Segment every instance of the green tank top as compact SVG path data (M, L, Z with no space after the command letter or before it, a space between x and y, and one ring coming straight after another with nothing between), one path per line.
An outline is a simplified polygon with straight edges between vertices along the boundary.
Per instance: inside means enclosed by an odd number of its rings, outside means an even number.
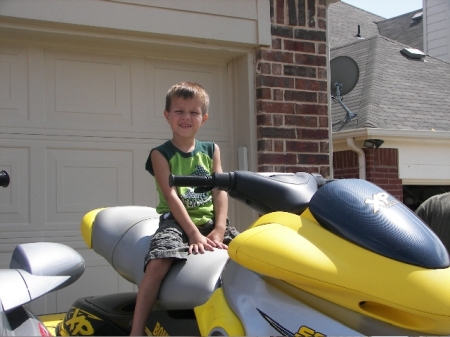
M203 176L212 174L213 164L214 142L203 142L196 140L194 151L188 153L182 152L169 141L151 150L151 151L146 163L146 170L154 176L154 173L151 161L151 152L155 150L159 151L167 160L169 164L171 173L175 175L186 175ZM211 192L195 193L193 187L177 187L177 193L194 224L199 225L203 224L214 218L213 201ZM155 210L161 214L170 212L167 202L155 178L159 199L159 203Z

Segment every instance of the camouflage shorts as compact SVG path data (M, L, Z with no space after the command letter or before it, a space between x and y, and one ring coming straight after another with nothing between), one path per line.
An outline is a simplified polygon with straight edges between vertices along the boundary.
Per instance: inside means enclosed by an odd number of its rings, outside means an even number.
M145 257L144 266L144 271L147 264L151 259L160 258L173 258L179 260L186 260L188 255L189 242L187 236L175 219L170 215L166 220L161 216L159 227L153 236L150 245L149 251ZM228 219L223 242L228 245L239 233L235 228L230 226ZM207 236L214 228L214 223L212 220L204 224L197 226L202 235Z

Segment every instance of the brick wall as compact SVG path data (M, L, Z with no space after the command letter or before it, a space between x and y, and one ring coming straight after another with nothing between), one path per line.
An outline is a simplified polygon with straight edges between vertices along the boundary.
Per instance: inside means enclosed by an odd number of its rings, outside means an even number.
M359 165L358 158L357 154L353 151L341 151L333 153L333 175L335 179L340 179L359 178Z
M398 177L398 149L382 148L377 149L364 149L366 157L366 179L374 183L387 191L402 202L403 200L403 192L402 181Z
M298 172L319 172L326 177L330 175L329 160L329 137L328 129L326 39L326 0L270 0L271 18L272 46L268 48L260 48L256 54L257 137L258 145L258 171Z
M366 160L366 180L372 182L387 191L402 202L403 200L403 192L402 181L398 176L398 149L382 148L376 149L363 149ZM344 178L359 178L358 157L355 152L349 150L347 151L334 152L333 157L333 169L335 179Z

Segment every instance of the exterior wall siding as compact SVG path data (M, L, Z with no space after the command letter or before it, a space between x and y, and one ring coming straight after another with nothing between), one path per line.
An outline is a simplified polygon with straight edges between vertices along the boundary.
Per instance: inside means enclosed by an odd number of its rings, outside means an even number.
M330 175L329 160L329 151L327 79L326 34L326 0L270 0L272 46L257 49L256 58L256 85L257 129L258 171L297 172L318 172L327 177Z
M446 0L424 0L423 10L424 18L424 52L447 62L450 62L450 1Z

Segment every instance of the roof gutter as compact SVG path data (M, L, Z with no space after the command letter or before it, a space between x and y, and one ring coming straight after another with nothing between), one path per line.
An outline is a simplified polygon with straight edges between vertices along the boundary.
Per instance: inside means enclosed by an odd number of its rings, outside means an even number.
M347 144L351 150L352 150L357 153L358 157L359 175L359 179L366 180L366 165L365 154L363 150L355 145L354 140L352 137L348 137L347 140Z
M439 140L446 141L450 140L450 131L419 130L410 130L390 129L368 128L361 128L359 129L336 132L333 132L332 137L333 141L338 140L342 140L347 139L351 137L356 140L361 139L373 138L390 139L414 139L435 140Z

